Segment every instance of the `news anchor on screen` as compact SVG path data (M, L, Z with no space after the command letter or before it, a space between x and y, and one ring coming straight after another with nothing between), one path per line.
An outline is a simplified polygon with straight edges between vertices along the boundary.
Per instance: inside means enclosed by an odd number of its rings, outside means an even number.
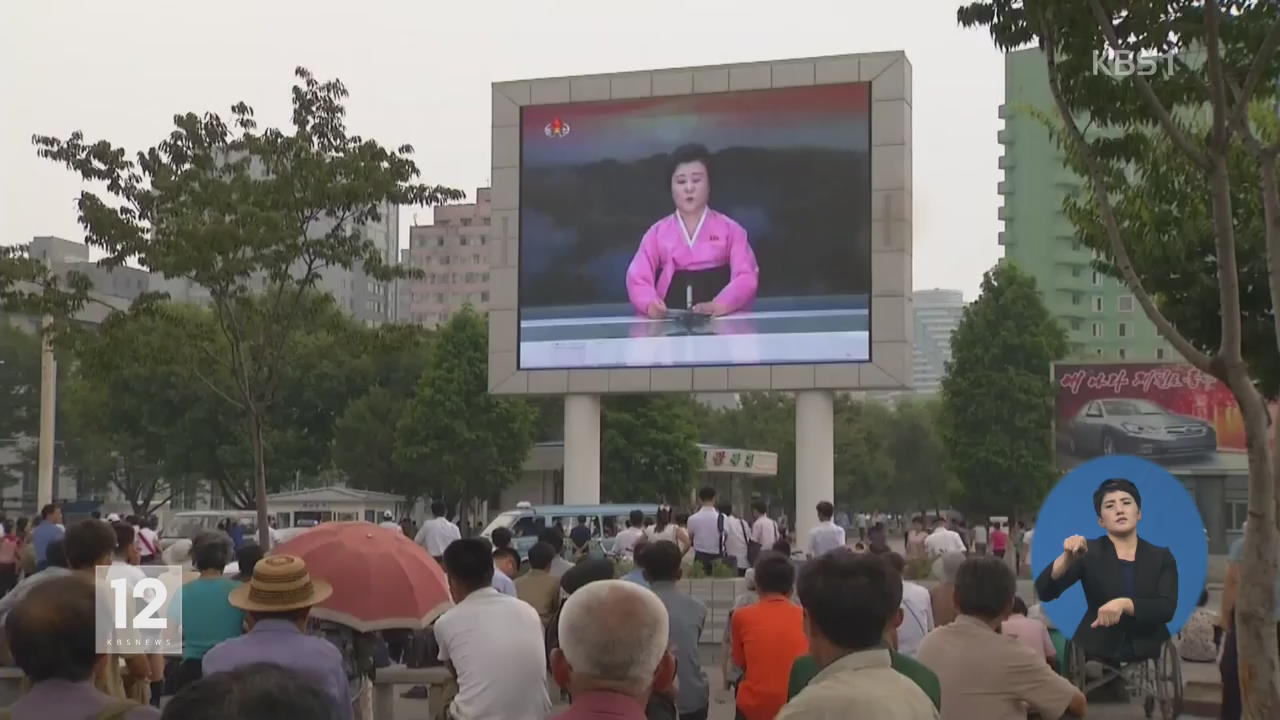
M1116 478L1103 481L1093 495L1093 506L1106 535L1088 540L1078 534L1064 540L1062 554L1042 571L1035 581L1036 594L1042 602L1052 601L1077 582L1081 583L1087 603L1087 611L1072 638L1089 657L1115 661L1129 661L1156 657L1170 636L1167 626L1174 616L1178 601L1178 572L1175 557L1169 549L1151 544L1138 536L1137 527L1142 518L1141 495L1133 483L1125 479Z
M748 308L756 298L759 269L745 229L731 218L708 207L710 188L710 154L704 145L690 144L675 149L668 167L668 178L675 212L653 224L644 235L626 274L626 283L630 302L638 313L656 319L666 317L669 310L685 310L698 315L718 317Z

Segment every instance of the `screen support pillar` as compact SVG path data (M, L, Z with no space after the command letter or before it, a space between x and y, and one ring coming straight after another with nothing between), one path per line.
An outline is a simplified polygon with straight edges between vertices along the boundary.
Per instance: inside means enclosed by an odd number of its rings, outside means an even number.
M821 501L834 502L834 449L833 422L834 394L827 389L796 392L796 506L795 511L796 549L807 551L808 532L817 525L816 504Z
M599 395L570 394L565 396L564 419L564 504L598 504L600 499L601 435L601 399Z

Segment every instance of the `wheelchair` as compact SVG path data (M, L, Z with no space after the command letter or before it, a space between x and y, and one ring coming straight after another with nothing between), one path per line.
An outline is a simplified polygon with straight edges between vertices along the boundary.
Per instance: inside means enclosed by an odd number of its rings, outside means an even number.
M1067 678L1087 696L1093 691L1118 680L1123 682L1130 700L1141 698L1145 717L1152 718L1158 709L1161 720L1175 720L1183 710L1183 685L1179 653L1172 639L1165 642L1156 657L1123 662L1116 666L1097 660L1089 660L1078 645L1068 642ZM1090 677L1089 664L1101 669L1100 677Z

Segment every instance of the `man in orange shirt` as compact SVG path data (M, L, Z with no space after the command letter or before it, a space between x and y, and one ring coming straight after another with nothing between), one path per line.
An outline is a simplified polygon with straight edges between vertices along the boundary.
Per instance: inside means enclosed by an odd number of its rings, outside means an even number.
M736 698L737 716L746 720L772 720L786 703L790 668L796 659L808 652L808 641L804 631L803 610L790 600L795 580L795 570L789 559L779 553L766 552L755 563L754 575L759 602L734 611L731 622L732 650L734 663L745 670Z

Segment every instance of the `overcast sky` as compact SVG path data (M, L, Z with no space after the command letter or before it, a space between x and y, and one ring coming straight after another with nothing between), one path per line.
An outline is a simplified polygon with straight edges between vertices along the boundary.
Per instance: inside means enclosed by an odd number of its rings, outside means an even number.
M77 129L134 151L152 145L169 131L174 112L225 110L241 99L254 106L263 125L287 125L293 67L304 64L322 78L340 77L350 90L349 129L390 146L411 143L425 180L473 191L489 181L490 83L495 81L904 49L913 65L915 288L960 288L971 300L983 274L999 257L997 108L1003 97L1003 62L985 32L958 29L954 17L959 0L698 0L623 3L598 0L432 2L428 0L245 0L199 3L182 0L6 0L0 4L0 244L18 244L40 234L82 239L72 202L81 184L69 172L36 157L29 138L35 133L63 136ZM415 210L402 210L402 227L411 224ZM419 221L428 222L431 213L418 210Z

